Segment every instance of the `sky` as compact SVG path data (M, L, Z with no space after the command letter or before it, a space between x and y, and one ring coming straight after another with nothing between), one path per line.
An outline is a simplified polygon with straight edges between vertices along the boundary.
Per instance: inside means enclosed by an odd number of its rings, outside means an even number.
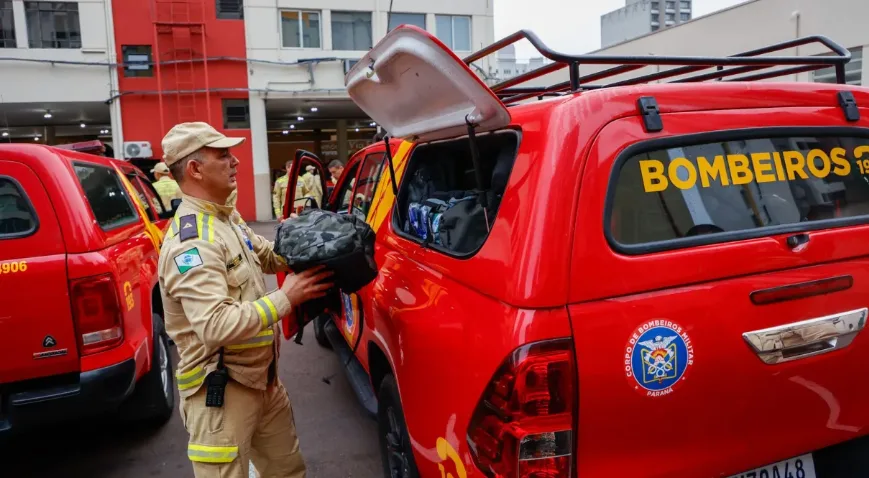
M552 48L567 53L581 54L600 49L600 16L625 5L625 0L494 0L495 40L500 39L522 29L533 30L541 40ZM745 0L693 0L693 19L747 1ZM517 57L524 59L534 56L540 56L528 41L517 43Z

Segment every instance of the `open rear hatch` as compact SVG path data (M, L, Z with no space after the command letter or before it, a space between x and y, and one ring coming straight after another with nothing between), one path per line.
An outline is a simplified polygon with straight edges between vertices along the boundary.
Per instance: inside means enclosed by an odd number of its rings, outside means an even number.
M349 95L358 106L392 136L418 142L426 142L468 134L468 124L473 124L476 133L507 127L511 120L510 113L501 101L470 68L436 37L417 27L404 25L393 30L360 60L347 74L345 80Z

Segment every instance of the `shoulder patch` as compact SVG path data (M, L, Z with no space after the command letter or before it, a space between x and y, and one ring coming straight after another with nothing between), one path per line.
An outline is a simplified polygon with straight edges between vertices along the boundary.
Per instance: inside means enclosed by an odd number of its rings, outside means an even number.
M202 265L203 262L199 253L198 249L194 247L183 252L174 257L174 261L178 269L179 273L183 274L191 269Z
M197 225L197 217L193 214L180 217L179 222L179 237L181 242L199 237L199 231Z

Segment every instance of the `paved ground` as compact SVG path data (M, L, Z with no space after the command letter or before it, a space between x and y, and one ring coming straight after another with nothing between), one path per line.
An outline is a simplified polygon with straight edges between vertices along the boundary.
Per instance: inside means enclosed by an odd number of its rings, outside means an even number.
M109 421L102 423L89 422L58 427L40 435L19 439L0 448L0 476L13 478L32 477L142 478L146 477L189 478L193 476L186 454L187 435L176 411L171 421L158 430L134 429ZM374 421L365 415L341 370L339 361L332 352L318 347L309 325L303 345L284 340L280 364L280 376L289 391L293 403L302 450L308 465L308 478L335 478L339 477L374 478L382 475ZM255 224L255 230L273 240L275 224ZM320 379L334 373L338 373L329 386ZM270 286L276 286L275 276L267 276Z

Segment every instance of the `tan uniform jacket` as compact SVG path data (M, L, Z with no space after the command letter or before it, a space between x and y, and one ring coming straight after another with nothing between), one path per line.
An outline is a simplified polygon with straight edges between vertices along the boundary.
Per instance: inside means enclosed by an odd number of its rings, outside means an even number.
M231 206L223 206L182 195L182 202L171 224L161 251L158 268L167 332L177 345L180 357L177 368L176 381L182 397L188 397L200 389L207 374L216 369L220 347L224 347L224 362L232 379L251 388L265 390L268 384L269 368L276 374L280 338L279 319L291 313L291 305L281 290L266 293L262 272L271 273L288 270L285 261L273 251L273 244L250 229Z

